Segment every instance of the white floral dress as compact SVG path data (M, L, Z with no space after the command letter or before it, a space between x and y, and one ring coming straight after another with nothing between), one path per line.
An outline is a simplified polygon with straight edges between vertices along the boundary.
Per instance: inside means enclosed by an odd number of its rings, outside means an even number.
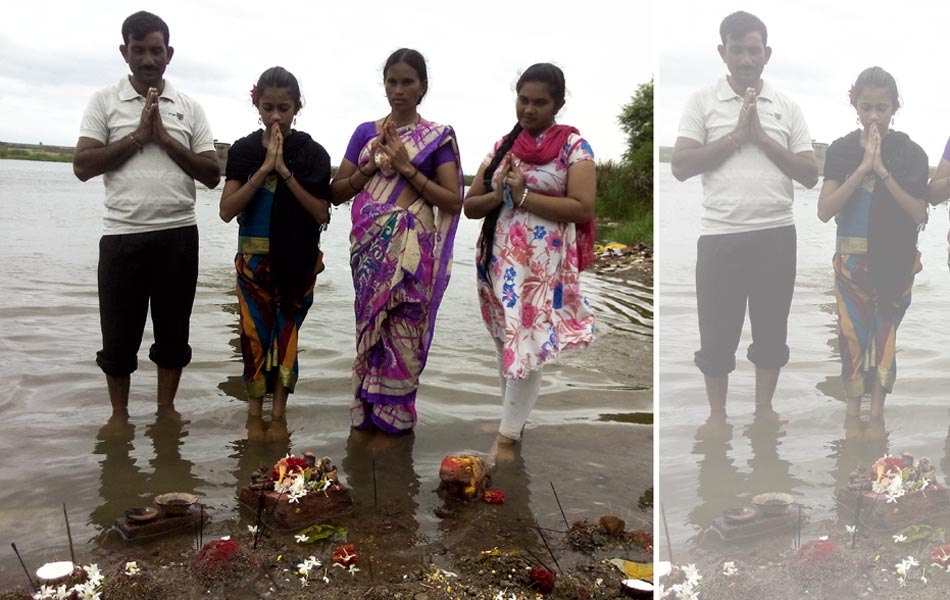
M491 335L503 342L503 370L507 378L521 379L559 355L560 350L586 347L593 339L595 315L580 289L575 224L548 220L527 210L502 206L496 227L490 267L491 281L486 277L482 257L478 256L478 292L483 319ZM566 194L568 168L579 161L593 160L593 150L581 136L572 133L554 161L543 165L514 161L524 174L527 187L533 192L560 197ZM492 176L496 187L500 166ZM494 155L494 151L484 159L486 166ZM495 151L501 146L500 141L495 144Z

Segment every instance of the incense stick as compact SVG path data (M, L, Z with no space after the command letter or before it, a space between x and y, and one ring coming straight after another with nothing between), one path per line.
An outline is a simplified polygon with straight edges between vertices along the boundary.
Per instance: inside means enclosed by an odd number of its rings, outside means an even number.
M570 526L558 497L556 490L552 482L549 481L553 493L557 504L560 511L566 527L569 532Z
M372 463L373 488L374 502L374 508L378 511L377 489L376 476L376 462L374 457Z
M63 502L63 510L67 534L70 553L71 560L75 569L76 561L74 552L74 548L68 516L66 506Z
M665 508L661 502L661 516L663 521L664 531L666 539L668 552L671 566L676 564L673 559L672 546L668 530L667 517L666 519Z
M25 565L15 544L16 543L11 543L12 548L16 555L21 565L24 570L32 588L36 593L37 587L33 581L29 571Z
M540 527L536 527L537 530L545 546L552 558L558 570L562 576L564 575L562 570L555 556L544 535Z

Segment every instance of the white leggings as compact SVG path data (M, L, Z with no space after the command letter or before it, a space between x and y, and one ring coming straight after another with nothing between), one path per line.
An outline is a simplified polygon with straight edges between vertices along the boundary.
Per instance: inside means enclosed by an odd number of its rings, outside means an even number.
M524 379L509 379L504 376L503 343L494 337L498 356L499 374L501 393L503 404L502 417L499 429L499 433L512 440L520 440L524 426L538 398L541 384L541 369L530 371Z

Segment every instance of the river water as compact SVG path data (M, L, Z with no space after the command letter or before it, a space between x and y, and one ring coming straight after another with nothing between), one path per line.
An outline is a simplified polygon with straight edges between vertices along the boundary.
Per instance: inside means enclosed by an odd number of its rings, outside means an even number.
M62 507L66 503L78 560L108 559L116 554L141 556L157 550L149 544L130 546L109 529L128 507L148 506L156 494L178 490L198 494L212 516L204 537L247 532L235 496L253 470L290 452L332 456L360 511L388 505L401 533L386 546L351 515L350 543L374 542L379 563L421 541L450 544L461 536L436 518L438 468L443 455L462 452L489 453L500 413L493 345L480 319L474 284L474 246L479 224L462 219L457 240L454 273L441 310L417 405L420 419L414 437L368 443L350 436L348 410L354 335L348 255L349 206L335 210L324 241L327 269L318 279L315 304L301 330L300 380L288 406L289 443L248 443L238 338L233 262L238 226L217 219L218 192L199 187L196 207L200 232L200 274L192 322L193 363L184 371L176 405L185 423L156 417L154 403L155 369L146 357L152 334L148 326L132 383L129 430L107 439L99 431L111 413L103 378L93 359L100 343L95 275L104 191L100 178L84 184L74 178L69 164L0 160L0 239L5 240L0 301L0 456L0 543L16 543L28 566L69 558ZM497 473L498 485L507 486L508 502L499 509L534 520L543 527L563 529L563 520L550 487L553 483L569 520L617 514L632 527L651 528L652 514L637 507L636 498L652 484L652 420L652 385L628 369L637 348L649 359L652 346L652 288L620 279L583 274L585 288L598 314L599 341L588 352L566 353L558 364L546 366L541 398L527 429L523 448L506 473ZM27 583L12 551L0 551L0 587ZM162 543L184 553L195 542L186 534ZM499 541L474 539L469 542L491 548ZM630 348L630 355L616 354L614 348Z
M885 436L845 424L845 403L839 376L832 260L835 244L835 223L822 224L817 217L818 186L810 191L796 186L795 213L798 235L798 274L789 323L790 362L782 372L773 404L784 422L779 426L753 421L754 368L744 357L750 341L747 320L737 356L737 370L731 375L728 400L729 426L724 432L700 428L708 414L702 376L692 361L698 345L694 277L702 194L700 177L677 183L664 162L658 170L657 263L659 318L659 425L660 487L675 561L679 564L693 561L705 546L703 534L727 507L750 506L753 495L771 491L794 493L808 520L802 539L815 538L838 513L832 489L847 482L847 474L858 464L868 465L887 451L894 455L906 450L916 457L927 456L938 466L939 481L946 482L950 467L948 424L946 343L950 336L950 326L942 317L950 290L947 263L947 206L931 210L929 223L919 240L924 270L916 276L912 303L897 334L898 379L885 407ZM791 535L772 540L775 545L791 547ZM668 561L666 546L657 555Z

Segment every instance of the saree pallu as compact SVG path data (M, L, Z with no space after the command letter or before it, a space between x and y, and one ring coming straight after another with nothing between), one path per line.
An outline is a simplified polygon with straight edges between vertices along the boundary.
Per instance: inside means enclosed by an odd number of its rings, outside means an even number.
M398 174L387 177L378 170L353 201L350 261L355 292L356 356L353 366L354 394L350 410L352 426L362 429L373 425L389 433L410 432L416 423L415 399L420 375L425 366L433 334L436 315L451 274L452 250L459 216L444 213L418 196L408 208L398 207L396 201L409 182ZM451 144L456 160L460 199L463 185L461 166L452 128L421 121L397 130L416 168L444 144ZM361 150L358 167L368 163L370 142Z
M273 391L277 380L290 392L294 391L299 371L297 358L299 329L313 302L313 294L317 271L323 266L320 259L305 287L306 291L302 299L293 307L279 306L270 254L238 254L234 258L237 272L242 355L244 364L243 377L249 397L258 398Z
M835 294L837 303L839 348L842 366L841 375L846 394L850 398L858 398L871 391L874 381L878 381L883 389L891 393L896 376L896 332L911 301L911 291L915 274L921 270L920 255L918 251L914 266L898 299L888 306L882 306L871 284L868 267L869 259L868 254L852 254L836 253L833 260L835 275Z

